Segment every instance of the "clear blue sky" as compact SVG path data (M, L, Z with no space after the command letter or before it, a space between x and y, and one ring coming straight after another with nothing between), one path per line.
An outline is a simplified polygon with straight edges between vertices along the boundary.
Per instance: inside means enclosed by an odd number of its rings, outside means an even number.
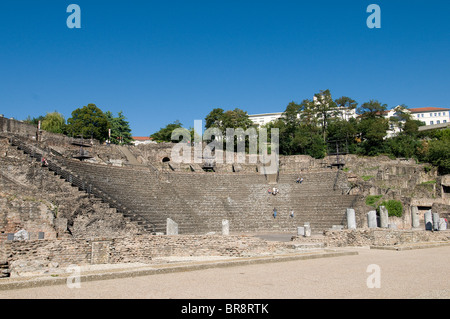
M361 104L375 98L391 107L402 104L412 107L450 107L450 1L446 0L319 0L315 1L215 0L156 1L116 0L44 0L40 1L2 0L0 4L0 114L20 119L42 115L56 110L69 118L72 111L92 102L104 111L118 112L122 110L130 123L134 137L149 135L177 119L187 128L194 125L194 119L203 119L213 108L220 107L226 110L238 107L251 114L283 111L289 102L310 99L321 90L329 89L334 97L349 96ZM81 7L81 29L68 29L66 7L73 2ZM381 29L368 29L366 7L373 2L381 7Z

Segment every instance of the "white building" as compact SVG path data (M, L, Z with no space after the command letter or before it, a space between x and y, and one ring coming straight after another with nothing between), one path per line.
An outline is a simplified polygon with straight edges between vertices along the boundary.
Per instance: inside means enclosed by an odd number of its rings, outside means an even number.
M283 116L283 112L279 112L277 113L267 113L261 114L249 115L249 119L255 124L258 126L262 126L273 121Z
M425 123L425 125L429 125L449 123L450 121L450 109L446 108L430 107L425 107L423 108L415 108L409 109L414 119L419 120Z
M384 118L393 118L398 117L399 113L407 113L411 114L413 119L421 121L425 123L425 126L440 124L450 123L450 109L444 108L431 107L419 108L413 108L407 109L401 106L398 106L390 110L384 112ZM391 121L389 130L387 132L387 137L391 137L397 135L400 131L400 127ZM399 123L402 123L401 119Z
M393 118L398 117L400 120L399 113L403 112L411 114L414 119L424 122L426 126L441 124L450 123L450 108L427 107L421 108L405 108L399 105L399 106L383 112L384 118ZM283 116L283 112L276 113L270 113L250 115L248 116L253 122L259 126L261 126L271 122ZM351 109L344 107L340 107L337 109L338 113L338 118L348 120L351 118L357 118L358 116L355 109ZM387 137L391 137L397 135L400 131L399 125L394 124L396 123L391 121L389 130L387 132ZM316 98L314 99L317 104Z

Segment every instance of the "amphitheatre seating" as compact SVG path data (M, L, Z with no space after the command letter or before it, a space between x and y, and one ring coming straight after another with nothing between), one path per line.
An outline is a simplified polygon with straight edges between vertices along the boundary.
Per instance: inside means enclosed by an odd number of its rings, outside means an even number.
M220 232L222 218L230 221L231 232L288 230L295 231L297 226L301 226L306 222L310 222L313 231L318 232L337 224L343 224L346 208L351 207L355 196L343 195L341 189L333 190L337 171L329 170L302 172L303 184L294 183L298 175L292 174L280 174L277 185L269 184L264 175L253 173L215 173L181 172L163 173L145 167L127 168L106 166L70 160L64 160L64 167L110 196L126 208L125 216L142 222L148 230L164 233L168 217L179 224L179 233L191 233ZM281 191L276 195L268 195L268 189L275 186ZM292 208L295 213L294 218L289 218L289 212ZM276 207L278 214L274 220L272 213Z

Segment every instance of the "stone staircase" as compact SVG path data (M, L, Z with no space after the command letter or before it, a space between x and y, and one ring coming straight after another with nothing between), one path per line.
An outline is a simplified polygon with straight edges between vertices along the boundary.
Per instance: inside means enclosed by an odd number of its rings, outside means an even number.
M55 156L46 150L41 149L37 146L17 138L11 138L11 145L16 147L27 156L27 160L31 163L35 161L40 163L43 156L47 159L48 165L46 169L40 165L41 173L49 175L45 182L52 182L41 189L45 192L48 187L47 197L57 196L58 197L64 196L64 200L62 200L58 208L64 210L66 205L71 205L71 198L79 199L86 199L88 204L94 211L103 213L113 215L118 213L124 215L124 221L139 228L144 232L149 231L148 227L149 223L145 222L142 218L133 218L126 216L127 212L126 208L101 190L97 189L92 183L89 183L88 178L79 176L64 166L66 159L59 155ZM63 183L68 183L72 186L78 188L77 192L73 190L69 192L64 191L62 187L57 187ZM55 180L54 175L60 176Z

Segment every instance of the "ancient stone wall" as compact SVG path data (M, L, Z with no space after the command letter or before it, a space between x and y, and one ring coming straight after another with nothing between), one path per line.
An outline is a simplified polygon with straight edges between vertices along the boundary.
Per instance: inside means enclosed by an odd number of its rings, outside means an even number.
M269 242L250 236L193 235L164 236L154 235L143 235L131 237L85 239L74 239L8 241L0 244L0 260L12 266L11 273L19 272L15 268L21 265L39 264L41 268L56 266L61 267L66 267L73 264L78 265L99 264L110 263L108 264L138 262L147 263L156 257L179 256L247 256L264 252L269 253L286 247L283 243Z
M8 133L17 134L25 137L32 138L36 139L37 133L37 129L38 128L33 125L27 124L13 119L9 119L4 117L0 117L0 132L4 133Z
M450 241L450 230L431 232L433 231L410 230L377 229L362 228L364 229L342 230L325 230L323 239L321 239L327 247L363 246L389 246L429 242L446 241ZM297 236L292 238L294 242L301 241L308 241L308 238Z
M16 148L9 145L6 139L0 139L0 241L23 229L29 233L31 239L37 239L41 232L45 239L70 234L71 236L84 238L89 237L117 235L119 236L125 233L134 234L139 231L138 227L108 205L99 199L89 195L61 179L38 162L32 159Z

